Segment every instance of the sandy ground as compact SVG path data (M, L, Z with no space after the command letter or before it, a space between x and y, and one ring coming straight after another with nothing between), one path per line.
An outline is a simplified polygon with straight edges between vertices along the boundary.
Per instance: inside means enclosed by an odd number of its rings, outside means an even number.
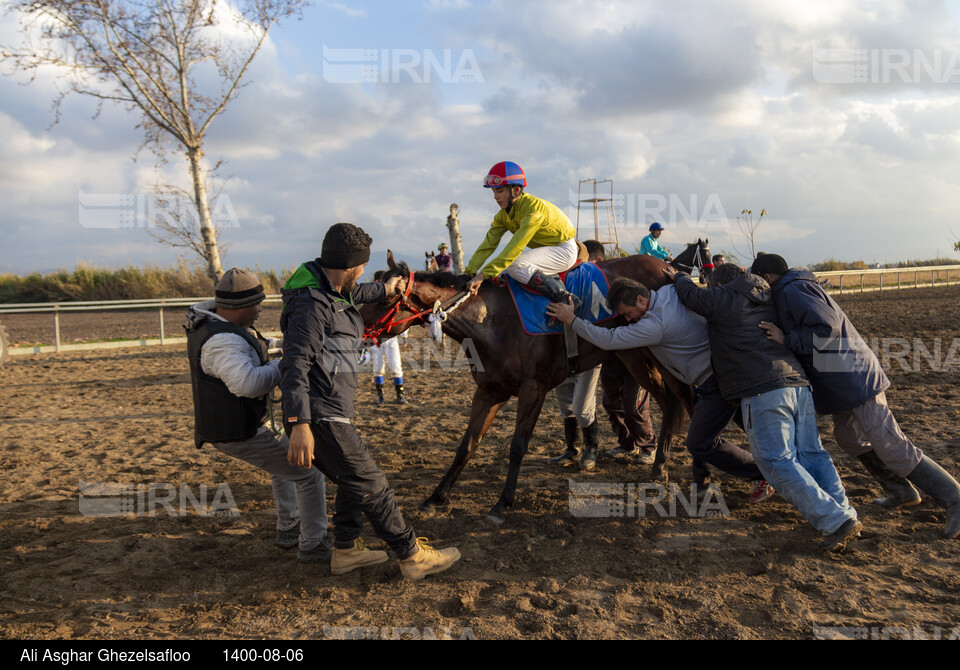
M865 525L862 539L837 556L819 554L813 529L779 496L759 507L747 507L747 485L719 477L729 514L692 518L682 509L667 519L648 506L645 517L578 518L570 511L570 483L642 484L650 479L646 468L602 459L595 475L554 471L543 461L562 450L562 427L553 404L548 402L521 474L518 500L500 529L483 521L502 486L516 403L503 410L439 516L420 520L415 510L448 466L465 424L473 382L463 371L414 371L411 355L406 378L411 404L376 407L366 377L358 396L359 428L394 487L400 504L419 534L460 549L464 557L454 569L416 584L403 581L395 561L337 578L323 565L299 565L294 553L274 547L274 513L267 476L210 448L194 449L188 365L181 346L14 357L0 372L3 395L0 423L0 638L325 638L357 633L407 637L552 638L805 638L839 636L960 635L960 542L939 539L945 514L931 501L909 511L886 512L868 505L879 489L832 441L830 419L821 419L821 432ZM947 369L908 354L891 360L889 401L906 433L953 473L960 473L960 351ZM960 286L844 297L842 304L867 338L883 338L892 354L919 340L944 362L960 329ZM226 483L239 515L200 516L186 492L212 505L219 485ZM157 504L157 516L143 516L150 498L136 494L152 485L160 496L173 490L175 515ZM681 453L671 470L672 481L689 490L689 459ZM80 481L134 486L131 493L79 488ZM38 342L11 319L6 325L14 342ZM126 501L134 513L121 516L102 499ZM602 426L603 447L612 446L612 432ZM744 435L728 430L729 437L745 445ZM367 531L370 545L383 544Z

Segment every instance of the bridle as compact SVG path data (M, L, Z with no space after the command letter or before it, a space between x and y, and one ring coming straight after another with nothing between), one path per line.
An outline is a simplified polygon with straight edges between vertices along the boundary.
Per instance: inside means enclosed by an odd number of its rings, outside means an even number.
M429 321L425 315L449 312L456 308L471 294L467 291L462 291L445 301L438 300L429 308L420 310L408 300L415 282L415 272L410 269L405 290L401 295L388 309L385 313L372 324L365 328L363 338L370 340L379 347L381 336L397 326L412 321L419 320L420 325L429 326ZM402 309L411 312L411 316L400 319L396 318Z
M701 253L701 246L698 240L694 245L696 248L690 265L674 261L673 264L681 268L685 268L690 271L695 268L702 269L704 262Z

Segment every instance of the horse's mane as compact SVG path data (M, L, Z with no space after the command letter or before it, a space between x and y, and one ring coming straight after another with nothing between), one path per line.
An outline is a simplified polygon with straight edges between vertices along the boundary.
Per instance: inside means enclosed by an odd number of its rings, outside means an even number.
M426 282L434 285L440 288L454 288L459 291L464 291L471 278L470 275L465 274L459 275L449 272L439 271L437 272L414 272L414 280L417 282ZM410 273L408 265L404 262L400 262L397 269L390 269L385 272L382 279L385 281L395 276L408 277Z

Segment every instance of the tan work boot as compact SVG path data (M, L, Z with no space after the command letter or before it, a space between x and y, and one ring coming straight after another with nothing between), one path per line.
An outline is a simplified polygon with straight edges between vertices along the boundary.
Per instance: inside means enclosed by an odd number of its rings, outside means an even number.
M406 578L414 580L421 580L426 576L444 571L454 564L459 559L461 555L458 549L452 547L439 550L434 549L426 543L426 538L417 538L417 552L408 558L399 560L402 575Z
M359 538L354 541L354 546L348 549L341 549L334 546L332 550L331 571L333 575L342 575L355 569L385 562L389 555L384 551L367 549Z

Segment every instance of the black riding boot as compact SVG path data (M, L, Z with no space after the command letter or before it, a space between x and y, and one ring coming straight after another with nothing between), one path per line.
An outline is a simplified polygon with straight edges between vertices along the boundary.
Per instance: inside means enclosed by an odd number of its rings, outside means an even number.
M548 298L553 302L562 303L567 303L568 298L572 298L574 310L578 308L582 305L582 301L578 297L567 291L565 286L558 276L549 276L544 274L538 270L533 273L530 279L526 285L535 289ZM547 324L552 326L557 324L554 319L550 319Z
M874 504L887 509L894 509L904 506L918 505L921 501L921 496L907 479L898 475L887 467L875 452L872 451L857 457L871 475L883 488L886 495L873 501Z
M398 404L406 404L406 400L404 396L404 389L403 384L396 384L395 387L396 395Z
M584 452L580 462L580 470L587 471L594 470L598 455L598 449L599 425L595 419L591 424L583 428Z
M924 455L921 461L913 471L906 478L919 489L931 497L946 510L946 524L942 536L951 539L960 535L960 484L948 473L939 466L935 461Z
M384 404L385 400L383 392L383 384L375 384L377 394L377 398L375 402L377 405Z
M579 426L576 417L569 417L564 419L564 431L565 435L566 449L563 454L548 459L549 464L563 467L569 467L578 463L581 455L581 451L577 444L579 435Z

